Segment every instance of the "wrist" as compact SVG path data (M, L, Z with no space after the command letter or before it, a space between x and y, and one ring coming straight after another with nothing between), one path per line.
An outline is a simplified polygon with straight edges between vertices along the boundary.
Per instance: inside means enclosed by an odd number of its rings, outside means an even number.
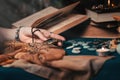
M15 36L15 40L17 41L21 41L20 38L20 34L21 28L24 26L20 26L16 31Z
M15 38L17 28L12 29L6 28L0 28L0 42L6 42L4 41L14 40Z

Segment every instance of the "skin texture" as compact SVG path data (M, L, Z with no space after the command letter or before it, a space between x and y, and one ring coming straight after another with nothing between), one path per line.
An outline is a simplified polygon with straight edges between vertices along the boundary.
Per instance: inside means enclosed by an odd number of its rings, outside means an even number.
M64 41L65 39L65 38L57 34L52 33L44 29L39 29L39 31L34 32L34 35L37 37L33 40L36 42L40 42L41 43L51 38L53 38ZM0 42L6 42L4 41L14 40L16 35L16 30L17 32L18 28L10 29L4 28L0 28ZM32 38L31 27L22 27L19 32L19 37L20 41L27 43L31 43L32 42ZM62 45L60 43L57 44ZM36 30L35 27L34 30Z

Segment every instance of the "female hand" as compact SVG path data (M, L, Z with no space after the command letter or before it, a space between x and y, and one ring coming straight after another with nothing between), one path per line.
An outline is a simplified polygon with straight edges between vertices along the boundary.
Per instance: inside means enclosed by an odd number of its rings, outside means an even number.
M44 29L33 28L33 31L31 27L22 27L19 32L19 39L20 39L20 41L22 41L22 42L26 42L26 43L32 43L32 36L33 34L32 34L32 31L34 32L34 36L37 36L34 39L35 42L39 42L41 43L51 38L58 39L58 40L61 40L64 41L66 39L64 37L57 34L52 33ZM61 43L58 43L58 45L61 45ZM31 30L32 30L32 31Z

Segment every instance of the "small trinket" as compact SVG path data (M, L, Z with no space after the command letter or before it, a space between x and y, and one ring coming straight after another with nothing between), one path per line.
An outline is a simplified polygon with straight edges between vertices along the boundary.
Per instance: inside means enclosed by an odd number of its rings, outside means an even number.
M80 49L82 48L79 47L74 48L72 49L72 53L78 54L79 52L80 54Z
M74 47L73 45L66 47L66 49L70 49Z
M95 48L88 48L89 51L95 51L97 49Z
M84 46L82 47L86 49L90 47L90 46L85 45L87 46Z

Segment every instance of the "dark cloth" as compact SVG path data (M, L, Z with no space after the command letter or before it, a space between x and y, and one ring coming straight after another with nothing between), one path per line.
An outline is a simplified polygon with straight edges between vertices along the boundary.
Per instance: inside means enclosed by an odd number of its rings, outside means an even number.
M105 62L105 63L102 68L97 75L92 78L91 80L120 80L120 75L119 77L120 73L120 68L119 70L120 66L120 57L116 57L116 58L111 59ZM46 80L46 79L36 76L21 69L15 68L6 68L0 67L0 80Z
M26 71L39 76L42 77L43 77L49 80L72 80L70 79L75 80L88 80L92 77L91 76L98 74L97 73L100 69L106 60L113 58L112 56L105 57L93 56L84 56L80 55L82 56L64 56L63 59L51 61L47 62L44 66L42 65L32 64L24 60L17 60L11 64L6 65L3 67L15 67L24 69ZM48 63L48 66L45 66L47 65ZM47 70L47 74L46 72ZM69 76L70 75L72 76Z
M106 61L99 73L90 80L120 80L120 75L119 77L120 73L120 56L117 57L113 59L109 59L111 60Z
M0 80L45 80L45 79L34 75L27 72L21 69L15 68L6 68L0 67Z

